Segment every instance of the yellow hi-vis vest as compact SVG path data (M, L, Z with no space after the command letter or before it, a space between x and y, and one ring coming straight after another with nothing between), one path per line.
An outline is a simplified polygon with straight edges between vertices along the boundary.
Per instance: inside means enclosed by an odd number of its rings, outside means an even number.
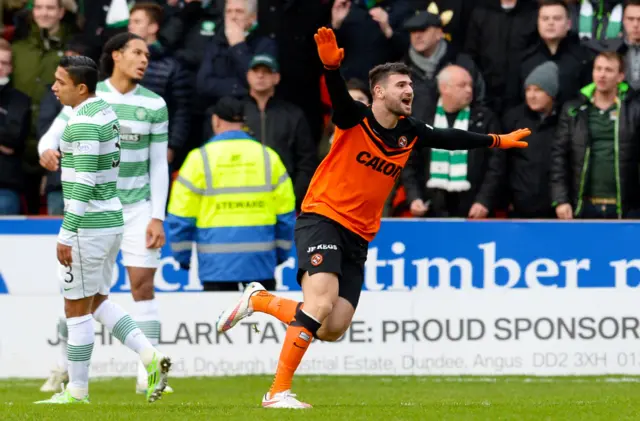
M168 210L169 240L174 257L182 267L190 267L192 244L196 243L200 281L241 281L274 279L275 266L287 259L292 248L295 219L295 197L291 180L278 154L241 131L230 131L216 136L204 146L189 153L172 188Z

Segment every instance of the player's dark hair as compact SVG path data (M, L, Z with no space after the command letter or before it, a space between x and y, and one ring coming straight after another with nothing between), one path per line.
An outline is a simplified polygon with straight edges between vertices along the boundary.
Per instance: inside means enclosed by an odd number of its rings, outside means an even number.
M113 36L108 40L104 46L100 61L101 78L104 79L109 77L113 74L114 66L114 61L112 55L114 51L125 49L128 43L132 40L145 40L141 37L130 32L124 32Z
M63 56L60 61L59 66L66 70L75 85L83 84L87 86L88 92L91 94L95 93L98 80L98 69L96 63L91 58L84 56Z
M560 6L564 8L568 18L570 15L570 10L566 0L538 0L538 10L545 6Z
M369 88L372 95L375 86L381 83L384 83L389 76L393 74L397 74L411 76L411 69L405 64L401 62L392 62L378 65L371 69L369 73Z

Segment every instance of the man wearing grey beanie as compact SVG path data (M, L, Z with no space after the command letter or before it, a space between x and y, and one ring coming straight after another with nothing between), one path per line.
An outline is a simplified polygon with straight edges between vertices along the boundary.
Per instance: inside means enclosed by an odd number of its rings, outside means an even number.
M554 99L559 91L558 67L554 62L548 61L539 65L529 74L524 83L525 102L508 110L503 119L503 128L516 127L530 127L532 132L528 150L515 153L509 151L491 152L488 168L479 192L476 196L474 207L482 207L487 213L499 207L502 194L506 194L512 208L509 212L509 217L517 218L538 219L554 218L554 211L551 205L549 183L550 155L558 120Z
M557 96L559 88L559 78L558 76L559 70L555 62L551 61L547 61L537 66L529 75L526 79L524 85L524 89L532 85L539 87L541 89L552 98Z

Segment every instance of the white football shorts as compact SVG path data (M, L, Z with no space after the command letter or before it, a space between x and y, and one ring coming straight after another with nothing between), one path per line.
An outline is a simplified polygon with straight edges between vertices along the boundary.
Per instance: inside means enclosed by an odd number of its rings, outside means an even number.
M123 241L121 246L122 258L122 263L124 267L158 268L160 264L161 249L148 249L146 246L146 232L148 225L151 220L151 201L143 201L143 202L127 205L123 205L124 229Z
M122 242L123 234L110 234L99 236L76 236L72 248L72 266L68 267L59 264L59 275L62 294L66 299L75 300L93 296L97 294L108 295L110 290L116 258Z

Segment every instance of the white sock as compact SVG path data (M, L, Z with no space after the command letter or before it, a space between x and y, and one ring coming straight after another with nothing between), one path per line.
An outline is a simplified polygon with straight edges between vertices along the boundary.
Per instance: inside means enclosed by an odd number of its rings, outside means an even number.
M83 399L88 393L89 372L91 356L94 344L95 332L92 314L83 316L79 317L68 318L66 322L68 329L68 347L67 345L69 382L67 389L72 396L77 399Z
M94 313L95 319L102 324L119 340L126 346L135 352L140 355L145 365L149 364L152 360L155 349L136 324L123 308L116 303L108 299L98 307Z
M148 339L151 344L155 346L159 343L161 326L160 321L158 304L156 299L134 302L134 306L133 317L136 323Z
M133 316L135 321L149 341L154 347L157 347L160 337L160 331L161 327L159 313L159 307L156 299L140 301L134 302L134 307ZM145 365L149 363L138 364L138 383L146 383L148 374L145 367Z
M57 367L63 371L68 371L67 349L68 341L68 330L66 321L66 317L60 317L58 325L59 348L60 352Z

